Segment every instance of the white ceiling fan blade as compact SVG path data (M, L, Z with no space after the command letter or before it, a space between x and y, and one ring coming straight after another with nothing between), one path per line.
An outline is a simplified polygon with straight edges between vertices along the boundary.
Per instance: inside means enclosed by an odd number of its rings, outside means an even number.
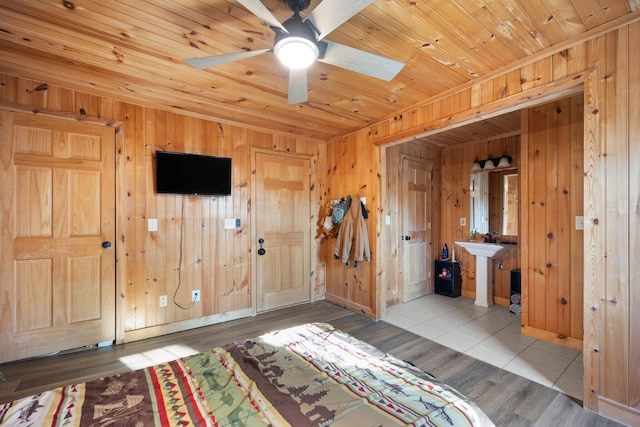
M289 72L289 78L288 101L289 104L294 104L308 101L307 90L307 70L303 68L304 69L295 69L291 68Z
M285 33L289 32L286 29L273 15L263 4L260 0L237 0L238 2L268 25L272 27L276 27L282 29Z
M263 54L264 53L271 51L271 49L262 49L264 50L249 51L245 51L233 53L218 55L196 58L186 59L183 61L196 68L203 69L220 65L242 59Z
M375 0L354 0L350 1L340 0L323 0L304 20L309 20L319 32L318 41L327 36L329 33L348 20L374 1Z
M321 43L327 43L327 48L323 58L317 60L326 63L380 79L387 81L391 80L398 74L405 64L401 62L344 45L326 40Z

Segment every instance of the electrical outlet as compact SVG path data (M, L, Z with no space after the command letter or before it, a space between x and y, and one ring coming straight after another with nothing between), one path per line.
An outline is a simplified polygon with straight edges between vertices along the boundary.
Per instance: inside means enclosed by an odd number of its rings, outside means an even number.
M193 290L192 293L192 302L196 302L200 301L200 290Z
M168 303L167 295L161 295L159 299L159 306L162 307L166 307Z

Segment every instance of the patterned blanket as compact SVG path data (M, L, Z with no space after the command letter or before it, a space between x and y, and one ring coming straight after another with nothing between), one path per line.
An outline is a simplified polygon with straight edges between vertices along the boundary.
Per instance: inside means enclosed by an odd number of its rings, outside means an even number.
M408 363L395 358L326 324L313 323L269 333L260 337L232 343L206 352L150 367L81 384L74 384L8 403L0 405L0 425L7 426L241 426L381 426L404 425L427 426L489 426L493 425L482 411L458 392Z

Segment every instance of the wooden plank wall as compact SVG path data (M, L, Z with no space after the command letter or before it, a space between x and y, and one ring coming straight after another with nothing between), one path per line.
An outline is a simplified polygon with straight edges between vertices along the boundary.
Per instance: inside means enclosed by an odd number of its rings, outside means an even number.
M522 326L525 334L582 350L583 326L583 271L584 265L583 230L576 230L576 217L583 216L584 199L583 195L584 163L583 159L584 121L583 93L528 109L527 134L522 151L522 162L523 166L521 208L528 211L525 217L529 219L521 223L523 239L522 244L527 246L526 258L522 260L522 279L528 284L527 291L523 296Z
M100 118L107 121L121 123L121 145L117 146L118 187L122 189L121 203L116 213L121 227L117 243L122 259L118 259L118 268L122 271L118 294L124 308L122 312L124 329L118 334L137 338L177 330L171 324L179 323L182 329L252 313L250 214L251 147L312 155L314 168L324 168L325 144L304 138L266 133L139 106L62 88L54 85L1 74L0 101L5 105L13 105L31 110L49 111L80 118ZM232 195L228 197L198 197L154 194L154 157L156 150L162 150L225 156L233 158ZM312 170L313 203L310 226L315 226L319 215L325 174ZM318 264L318 246L314 242L312 250L312 287L317 299L324 295L322 264ZM190 306L191 292L200 288L202 303L185 310L172 303L173 296L181 306ZM224 218L239 218L242 224L239 229L224 230ZM158 232L147 232L148 218L158 218ZM159 307L159 295L167 295L170 303L164 308ZM182 226L184 230L182 264L179 269Z
M444 148L442 159L442 224L441 228L442 240L441 246L446 242L450 248L454 245L453 241L469 240L471 231L470 210L470 172L475 159L483 160L492 157L500 156L505 153L512 157L512 166L517 168L520 163L520 136L511 136L490 141L465 144ZM509 305L510 293L510 270L520 267L519 260L519 252L520 244L513 246L502 258L493 261L494 296L494 302L503 305ZM475 298L476 281L475 276L476 271L475 257L462 248L456 245L456 258L461 262L462 272L462 295L471 298ZM466 226L460 226L460 218L466 218ZM506 241L518 241L513 237L503 237ZM503 269L497 268L501 260Z
M601 175L594 190L599 193L596 199L601 201L601 205L596 204L598 214L589 219L589 227L599 229L594 232L602 241L597 247L604 250L599 261L604 280L599 285L599 299L588 300L587 323L590 327L599 321L599 363L602 370L599 381L599 408L606 414L618 414L620 404L633 407L635 417L624 420L630 425L640 425L640 327L640 285L640 164L639 159L640 81L638 50L640 43L640 23L635 23L600 40L589 53L601 61L599 72L602 78L598 81L599 104L594 107L601 109L599 138L599 171ZM589 278L590 271L585 269L585 279ZM595 317L593 312L601 314Z
M329 142L327 157L337 159L344 153L371 158L376 146L407 142L452 126L459 126L481 118L545 103L585 90L584 183L585 188L584 275L584 325L585 407L632 425L640 423L640 337L640 329L630 326L640 324L640 279L640 163L636 161L640 154L640 143L636 137L640 132L640 66L636 48L640 43L640 24L636 21L605 33L591 34L588 39L565 43L465 85L454 88L409 110L395 115L354 133ZM362 175L362 168L342 168L339 176L329 177L330 182L347 182ZM361 284L372 292L379 292L381 278L371 269L368 282ZM379 223L380 212L374 212L368 221ZM367 171L368 176L385 173L377 170ZM442 232L440 244L451 237ZM327 283L327 287L335 288L338 283ZM328 275L335 266L327 264ZM448 229L443 216L442 230ZM390 255L380 252L379 260Z
M368 215L367 223L371 249L372 258L371 262L359 262L356 268L351 261L348 266L333 258L336 239L325 240L322 244L320 263L326 264L326 299L370 317L375 317L377 292L370 284L375 283L374 279L376 246L376 224L378 204L377 200L379 183L379 177L377 173L377 151L370 148L357 151L351 150L354 146L338 139L333 145L332 155L327 155L327 175L326 200L337 200L350 195L355 201L357 196L365 198Z
M614 321L636 326L622 331L623 345L609 345L610 351L615 351L616 347L627 354L622 357L628 360L628 367L609 375L607 379L629 372L635 372L627 384L628 400L615 395L610 400L640 409L640 363L635 355L640 354L640 335L637 327L640 323L640 293L637 288L640 281L640 223L640 168L637 161L640 157L640 145L639 141L640 129L640 57L637 53L637 48L640 44L640 28L637 24L629 29L627 43L622 45L620 57L629 59L628 68L623 62L622 71L629 74L623 74L623 86L619 90L625 90L629 97L621 96L623 108L618 115L627 119L623 122L628 126L627 138L621 138L621 146L616 149L618 159L625 171L623 176L629 184L627 200L619 196L620 214L622 220L628 220L627 237L623 236L623 241L618 243L622 251L626 250L626 255L621 258L619 267L627 272L627 282L622 282L618 285L624 293L627 312ZM615 200L621 193L615 190L610 197ZM625 100L629 101L628 107L624 105ZM634 53L627 56L627 52Z

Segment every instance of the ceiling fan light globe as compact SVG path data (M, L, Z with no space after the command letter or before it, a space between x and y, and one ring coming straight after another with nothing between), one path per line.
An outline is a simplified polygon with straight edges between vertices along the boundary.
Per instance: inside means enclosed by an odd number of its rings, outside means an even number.
M319 57L319 51L317 45L311 41L305 38L292 36L284 38L276 43L274 47L274 52L276 56L285 67L296 69L301 69L309 67Z

